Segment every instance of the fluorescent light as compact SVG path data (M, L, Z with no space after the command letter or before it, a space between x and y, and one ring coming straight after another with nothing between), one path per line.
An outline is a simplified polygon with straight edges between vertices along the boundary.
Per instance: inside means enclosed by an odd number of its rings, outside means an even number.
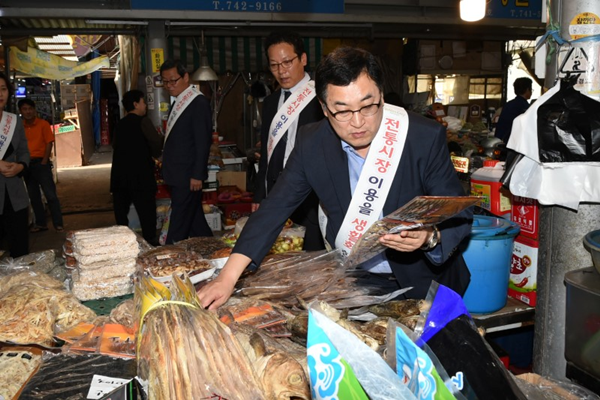
M478 21L484 18L486 10L486 0L460 0L460 15L461 19L465 21L470 22Z
M91 24L104 24L125 25L141 25L145 26L148 25L148 21L130 20L85 20L86 23Z

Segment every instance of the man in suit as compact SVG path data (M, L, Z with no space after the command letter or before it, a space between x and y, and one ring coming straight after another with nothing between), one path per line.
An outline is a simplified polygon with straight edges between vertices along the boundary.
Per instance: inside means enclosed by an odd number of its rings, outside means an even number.
M154 158L160 157L163 145L163 139L157 132L149 118L146 117L147 106L144 97L144 93L138 90L130 90L123 95L122 104L128 114L118 122L113 142L113 158L111 170L110 190L113 195L114 212L116 223L125 226L129 224L128 215L132 202L138 215L144 239L152 245L157 245L158 241L156 237L156 195L157 187L154 172Z
M191 237L212 236L212 232L205 218L202 208L202 186L208 175L208 160L212 137L211 109L209 102L201 92L190 84L188 72L180 61L167 60L161 65L160 72L163 84L171 96L175 99L168 118L164 144L162 173L165 183L169 186L171 198L171 213L166 243L170 244Z
M327 241L346 252L351 245L353 231L364 231L375 220L390 213L419 195L460 196L464 194L449 157L444 130L441 125L395 106L383 105L383 73L374 56L364 50L352 48L338 48L322 60L316 72L316 89L326 120L302 128L302 138L296 145L284 172L269 196L247 222L228 261L217 278L199 291L198 296L203 306L215 309L228 299L240 274L252 263L259 264L276 238L287 217L313 189L316 193L327 218L325 229ZM471 277L457 246L470 234L472 210L468 209L436 226L383 235L378 241L388 249L362 265L369 270L379 272L392 271L400 287L414 287L405 295L415 298L424 298L433 279L463 295Z
M265 98L263 105L263 122L261 130L261 154L254 201L259 203L266 198L278 179L297 140L298 127L323 119L324 115L312 88L313 82L305 71L307 59L302 38L297 34L290 32L272 32L265 40L265 47L270 69L280 86L278 90ZM311 251L324 249L324 244L318 223L318 199L313 191L291 215L289 219L305 228L304 249ZM288 113L290 106L298 103L300 97L306 104L302 110L295 109L291 117ZM287 125L287 130L278 129L277 123L286 117L290 119ZM313 95L305 100L305 90L312 90Z

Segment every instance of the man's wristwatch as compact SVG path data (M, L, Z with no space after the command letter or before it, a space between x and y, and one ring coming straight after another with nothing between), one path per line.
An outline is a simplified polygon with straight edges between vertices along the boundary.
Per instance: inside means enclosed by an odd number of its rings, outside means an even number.
M421 250L426 251L432 250L434 248L438 245L440 241L441 235L437 227L434 224L432 234L428 241L421 247Z

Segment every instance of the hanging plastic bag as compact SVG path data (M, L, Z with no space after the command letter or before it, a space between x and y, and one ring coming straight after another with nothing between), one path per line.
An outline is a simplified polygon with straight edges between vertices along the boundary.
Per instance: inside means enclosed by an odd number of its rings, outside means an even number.
M576 79L560 81L560 90L539 107L537 114L537 130L539 149L539 158L542 163L559 162L581 162L600 161L600 103L576 90L574 86Z
M568 89L568 83L559 82L530 106L526 112L515 119L507 147L523 155L523 157L508 165L506 170L512 172L511 176L503 175L502 182L510 180L509 189L515 195L535 199L543 205L558 205L577 210L580 202L600 202L600 186L594 183L600 180L600 153L600 114L596 111L593 116L583 116L583 114L600 110L600 104L573 89ZM538 116L546 118L545 127L546 133L540 134L538 129L542 123ZM571 97L576 111L573 115L564 109L571 106ZM574 134L564 130L573 125ZM581 122L572 122L578 115L582 117ZM559 157L559 150L566 153Z

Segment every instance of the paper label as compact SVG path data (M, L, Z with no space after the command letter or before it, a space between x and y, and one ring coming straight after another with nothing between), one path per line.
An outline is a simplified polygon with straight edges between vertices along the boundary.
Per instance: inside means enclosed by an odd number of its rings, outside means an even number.
M100 399L107 394L111 392L117 388L128 383L132 379L126 379L109 377L100 375L94 375L92 379L91 385L89 391L87 395L87 399Z

